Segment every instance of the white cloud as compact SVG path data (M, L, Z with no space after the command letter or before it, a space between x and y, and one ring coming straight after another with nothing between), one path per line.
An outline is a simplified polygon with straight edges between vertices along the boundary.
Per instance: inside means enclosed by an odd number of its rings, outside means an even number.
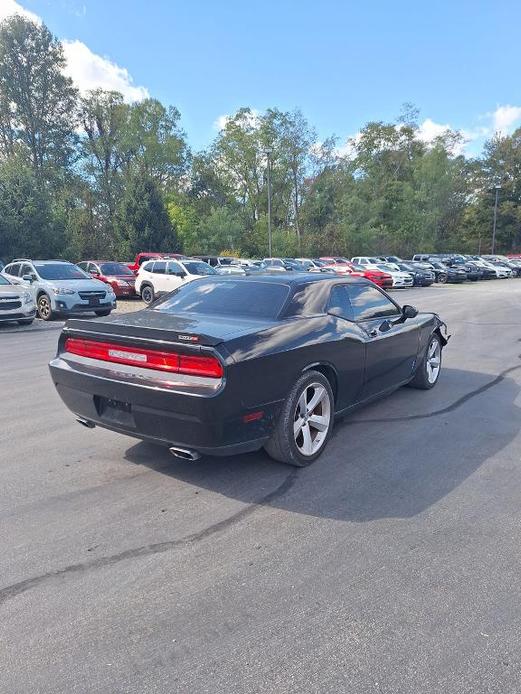
M502 135L506 135L511 132L521 119L521 107L517 106L506 105L504 106L498 106L492 115L494 130Z
M139 101L150 96L148 91L145 87L133 85L133 80L127 69L121 67L107 57L103 57L93 52L81 41L64 39L62 43L67 63L65 71L67 75L71 77L82 93L90 89L101 88L108 90L115 90L121 92L127 102ZM15 0L0 0L0 21L14 14L20 14L41 24L41 18L24 8Z
M431 118L426 118L420 125L418 131L418 138L428 144L432 142L437 138L444 135L448 131L453 130L449 124L442 124L434 122Z
M220 131L224 129L230 118L230 116L228 115L221 115L215 120L213 125L214 129Z
M66 74L71 77L80 90L84 92L90 89L101 88L108 90L114 90L122 93L126 101L130 102L142 100L150 95L145 87L133 85L133 81L127 69L120 67L109 59L92 52L83 42L77 40L73 41L63 40L63 45L65 56L67 61Z
M24 8L15 0L0 0L0 21L2 21L8 17L12 15L17 14L24 16L38 23L41 23L41 19L34 13Z

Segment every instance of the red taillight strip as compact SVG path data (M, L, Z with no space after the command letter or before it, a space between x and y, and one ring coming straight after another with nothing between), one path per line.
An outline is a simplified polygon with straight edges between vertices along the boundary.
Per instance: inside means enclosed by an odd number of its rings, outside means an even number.
M155 350L113 343L68 337L65 342L65 351L75 355L109 362L135 366L143 368L181 374L201 376L212 378L221 378L223 374L223 367L219 360L212 356L194 356Z

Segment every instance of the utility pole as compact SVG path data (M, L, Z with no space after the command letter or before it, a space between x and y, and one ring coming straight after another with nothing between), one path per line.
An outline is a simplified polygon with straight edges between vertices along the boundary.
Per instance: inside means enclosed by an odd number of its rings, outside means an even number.
M271 258L272 256L272 240L271 217L271 158L272 150L268 149L265 152L267 159L267 175L268 197L268 246L269 250L268 257Z
M493 226L491 248L491 254L494 255L495 251L496 236L497 214L498 202L499 192L501 189L501 185L497 184L495 187L495 200L494 209Z

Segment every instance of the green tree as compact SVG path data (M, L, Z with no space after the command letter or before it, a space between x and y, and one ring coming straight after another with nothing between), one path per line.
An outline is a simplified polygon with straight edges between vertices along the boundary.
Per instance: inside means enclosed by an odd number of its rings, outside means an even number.
M0 145L4 156L12 156L16 145L25 155L39 177L44 172L69 165L74 152L77 92L70 79L63 74L65 63L62 46L44 25L40 25L21 16L16 15L5 20L0 26Z
M115 227L119 253L127 257L131 257L141 251L176 251L178 247L177 237L168 215L167 210L157 183L152 178L142 175L135 175L126 180L126 184L117 210Z
M53 221L51 197L42 183L27 164L15 158L0 164L0 257L6 261L18 256L49 257L59 254L63 246L63 239L60 228Z
M128 107L128 119L125 123L123 134L124 161L126 165L133 170L138 170L153 178L160 184L178 188L179 179L186 173L190 155L186 142L185 135L179 126L180 112L174 107L165 108L158 100L149 98Z

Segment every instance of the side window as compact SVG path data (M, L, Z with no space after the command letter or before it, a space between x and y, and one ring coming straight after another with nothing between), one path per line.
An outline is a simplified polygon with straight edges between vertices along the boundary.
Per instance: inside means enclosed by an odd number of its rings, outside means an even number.
M15 263L8 266L7 267L4 271L5 273L10 275L13 276L17 276L19 275L20 265L19 263Z
M153 268L152 272L155 274L165 274L166 272L166 261L156 261Z
M34 275L34 271L33 270L29 264L23 264L21 269L20 276L22 277L26 275Z
M348 288L353 313L354 321L361 321L392 316L399 315L400 311L396 305L388 299L377 289L373 287L365 285L350 285Z
M145 262L147 263L143 263L140 267L141 270L141 268L145 271L149 272L153 272L154 262Z
M328 310L334 309L336 315L347 320L354 320L353 308L352 307L348 288L344 285L337 285L332 288L328 305Z
M176 275L183 271L183 268L176 262L171 261L167 263L166 272L166 274L171 275Z

